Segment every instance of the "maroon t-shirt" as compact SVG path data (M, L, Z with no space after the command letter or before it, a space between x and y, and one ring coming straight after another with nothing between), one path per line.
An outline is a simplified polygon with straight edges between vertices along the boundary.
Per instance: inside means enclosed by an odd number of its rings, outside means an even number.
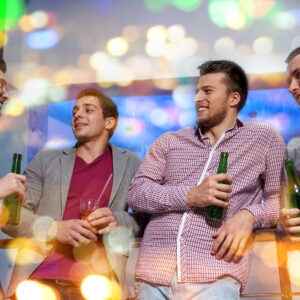
M107 147L104 153L89 164L85 162L82 158L76 156L73 172L70 184L69 191L64 213L63 220L79 219L80 213L80 198L98 199L111 174L113 174L113 166L111 149ZM55 249L32 274L30 278L41 279L59 279L76 281L80 281L89 274L94 273L93 266L88 263L84 256L86 253L80 253L81 250L65 244L57 243ZM99 207L107 207L108 205L111 192L113 178L111 177L109 182L99 201ZM91 249L83 249L82 251L88 251Z

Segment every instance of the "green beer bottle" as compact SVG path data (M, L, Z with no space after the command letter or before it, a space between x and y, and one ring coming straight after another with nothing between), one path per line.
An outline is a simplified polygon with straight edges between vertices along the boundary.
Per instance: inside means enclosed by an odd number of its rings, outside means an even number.
M7 223L12 225L16 225L19 223L20 217L20 207L21 209L20 201L14 200L16 194L13 194L4 199L3 203L6 207L8 211L8 219ZM11 168L11 172L13 173L20 174L21 166L21 161L22 155L17 153L13 153L13 159Z
M211 218L219 219L223 217L223 214L224 208L218 206L212 205L207 207L207 215ZM220 160L217 172L217 174L223 173L227 173L227 168L228 152L221 152ZM226 181L222 181L218 183L227 184L229 183ZM224 201L226 201L222 199L218 199Z
M300 181L298 177L294 163L295 162L291 159L286 159L285 162L285 166L287 177L287 188L286 192L287 200L287 204L288 208L296 208L300 209Z

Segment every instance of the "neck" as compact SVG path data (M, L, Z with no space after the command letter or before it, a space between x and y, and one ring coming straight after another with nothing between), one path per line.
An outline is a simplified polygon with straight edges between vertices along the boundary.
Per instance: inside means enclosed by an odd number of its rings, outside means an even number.
M90 163L91 162L104 153L107 146L107 139L105 142L101 140L98 139L97 141L91 141L80 143L82 142L78 142L76 148L76 154L83 159L86 163Z
M208 137L212 146L214 146L220 138L225 131L233 127L237 117L236 115L227 118L220 124L210 127L203 127L203 134L207 137Z

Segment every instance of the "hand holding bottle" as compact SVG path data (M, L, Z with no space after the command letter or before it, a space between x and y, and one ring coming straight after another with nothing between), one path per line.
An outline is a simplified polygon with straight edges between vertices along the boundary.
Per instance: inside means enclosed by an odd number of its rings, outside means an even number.
M21 202L21 206L25 201L26 197L27 183L26 177L22 175L12 173L8 173L8 174L0 179L0 199L6 198L7 197L13 194L17 194L17 195L14 200L17 200Z

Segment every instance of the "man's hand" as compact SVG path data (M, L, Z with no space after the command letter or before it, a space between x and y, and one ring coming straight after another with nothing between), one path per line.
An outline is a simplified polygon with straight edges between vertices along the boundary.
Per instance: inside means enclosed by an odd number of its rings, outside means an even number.
M67 220L57 221L53 222L49 230L50 231L56 230L56 238L59 242L73 246L78 246L83 243L88 243L90 240L97 241L96 229L92 227L88 221L84 220L76 219L71 220ZM54 229L55 225L57 227Z
M296 217L300 212L300 210L296 208L292 208L288 209L289 208L283 208L280 212L280 222L284 230L289 234L291 234L300 233L300 217Z
M113 228L118 226L117 220L116 219L112 212L108 207L103 207L105 208L99 208L94 211L89 215L87 220L90 222L93 227L97 228L98 232L98 234L104 234L108 232Z
M228 262L235 261L233 262L238 262L240 258L244 255L246 250L248 249L247 245L253 237L253 227L255 219L253 215L250 211L246 210L241 210L235 215L227 221L212 235L216 239L211 251L212 254L216 256L217 259L223 259Z
M0 179L0 199L5 198L15 193L18 195L15 198L15 200L20 201L22 206L24 203L26 198L26 194L25 194L27 187L27 181L25 176L17 174L12 173L8 173L7 175Z
M226 208L228 205L228 203L218 199L222 199L228 201L230 197L232 179L226 174L214 174L216 175L211 175L205 178L201 184L190 189L187 195L186 200L186 204L190 207L194 206L199 207L206 207L212 205L214 205ZM218 183L222 181L226 181L229 183L227 184Z

